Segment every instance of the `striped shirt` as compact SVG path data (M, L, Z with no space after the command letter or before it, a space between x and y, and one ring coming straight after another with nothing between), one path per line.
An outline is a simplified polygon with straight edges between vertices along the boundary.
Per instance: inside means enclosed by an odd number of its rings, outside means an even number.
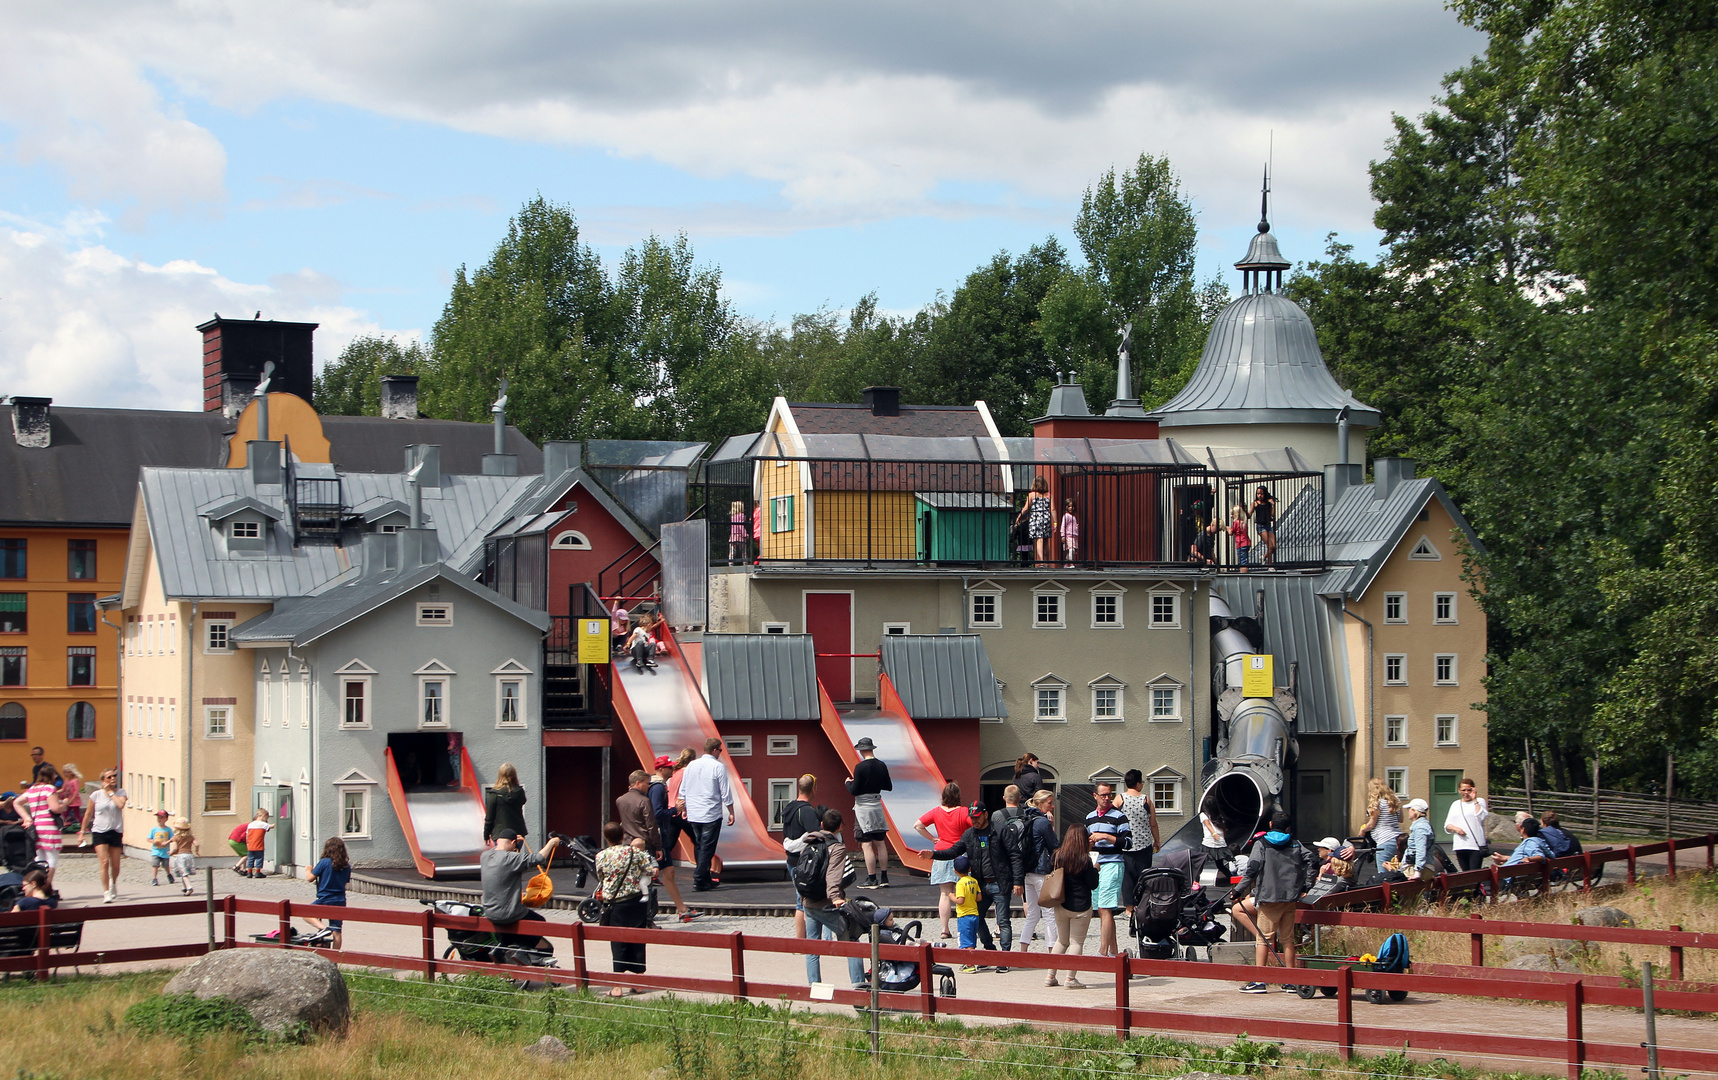
M62 833L50 810L49 799L55 792L51 785L43 783L31 786L24 794L20 800L28 811L35 833L38 848L44 851L58 852L62 846Z
M1127 816L1112 805L1105 811L1094 810L1085 817L1085 827L1093 843L1098 865L1122 862L1122 852L1131 846L1131 829Z

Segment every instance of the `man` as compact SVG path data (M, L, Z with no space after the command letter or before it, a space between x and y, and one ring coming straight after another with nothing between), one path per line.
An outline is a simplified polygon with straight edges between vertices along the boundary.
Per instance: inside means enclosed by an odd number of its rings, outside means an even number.
M841 906L846 903L845 888L848 871L848 854L841 841L842 816L837 810L829 809L823 812L819 829L804 836L807 845L825 845L827 857L823 898L800 897L807 923L807 939L840 940L842 923ZM863 989L868 985L865 979L863 961L858 957L847 957L849 981L853 989ZM821 981L820 956L808 953L805 958L808 982L815 985Z
M1512 866L1537 858L1551 859L1555 857L1552 848L1541 835L1540 822L1528 815L1517 822L1517 828L1522 840L1513 853L1506 857L1501 852L1492 854L1493 861L1503 866Z
M1241 909L1244 899L1253 899L1256 923L1255 966L1266 967L1267 947L1274 940L1281 952L1284 967L1293 967L1295 960L1294 921L1297 904L1314 884L1317 867L1312 855L1289 835L1289 816L1279 809L1270 818L1270 830L1250 848L1245 873L1236 894L1236 909ZM1261 980L1242 985L1241 992L1264 993L1269 989Z
M1010 951L1012 944L1011 902L1017 884L1023 884L1025 868L1017 854L1011 858L992 829L991 814L983 804L974 802L967 810L972 824L952 846L932 853L933 859L950 860L964 856L970 861L970 872L980 885L977 929L979 940L985 950L996 950L999 944L992 936L986 921L990 909L994 906L1001 952ZM997 966L995 971L1006 972L1007 966Z
M484 917L499 926L525 920L544 921L541 915L525 906L522 898L527 871L550 865L561 844L560 837L552 835L548 843L534 855L519 850L522 835L513 829L502 828L493 835L494 845L483 852L480 858L480 882ZM539 935L504 932L498 935L503 944L516 948L538 948Z
M639 768L628 775L628 790L615 800L616 820L621 824L624 837L629 840L640 839L644 841L646 851L659 861L662 855L662 846L660 832L649 796L650 774Z
M33 746L30 751L30 755L32 766L31 777L34 778L39 767L44 763L45 757L44 749L40 746Z
M860 846L865 860L867 876L860 888L871 889L889 886L888 876L887 821L879 793L893 789L887 764L875 757L873 739L863 736L854 746L861 756L861 760L845 783L847 792L854 797L855 839Z
M704 754L685 768L679 792L681 812L693 837L695 854L694 892L712 891L718 884L711 870L724 818L729 827L735 820L732 791L726 767L721 758L723 743L719 737L709 737L704 743Z
M807 773L798 778L796 798L782 812L783 844L790 880L807 835L817 832L821 827L822 810L812 803L816 785L815 775ZM796 902L795 923L795 938L806 938L806 922L802 898Z
M1100 876L1098 889L1093 893L1093 905L1100 917L1100 954L1110 958L1117 954L1116 912L1122 909L1124 866L1123 853L1131 848L1131 827L1125 814L1114 805L1114 786L1107 782L1099 782L1095 788L1096 808L1085 818L1085 825L1093 847Z
M1561 827L1560 816L1554 811L1547 811L1540 819L1540 838L1545 841L1556 859L1582 853L1583 848L1578 839L1571 833Z
M1022 790L1018 785L1010 784L1003 790L1004 807L994 815L994 831L1011 866L1017 869L1013 879L1013 895L1024 898L1025 876L1034 871L1037 862L1032 831L1034 809L1022 806ZM1008 823L1019 820L1023 824L1010 828Z

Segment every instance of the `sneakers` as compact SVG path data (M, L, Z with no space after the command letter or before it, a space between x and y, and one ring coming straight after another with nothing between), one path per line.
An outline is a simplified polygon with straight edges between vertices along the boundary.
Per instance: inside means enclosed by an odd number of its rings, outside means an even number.
M857 888L869 890L879 888L876 875L868 875L865 879Z
M1011 969L1006 966L998 965L991 969L996 973L1008 973Z
M1052 974L1047 976L1044 985L1047 987L1056 987L1061 985L1057 978Z
M884 888L889 887L888 875L886 871L884 871L879 874L876 888Z
M701 918L703 913L691 910L688 910L681 913L678 920L683 923L688 923Z
M1067 989L1074 990L1082 990L1087 988L1085 984L1076 977L1071 975L1065 981L1064 985Z
M961 972L959 973L970 974L978 973L981 969L975 965L965 965L957 969Z
M117 891L113 889L104 890L103 897L103 903L114 903L118 898Z
M152 887L157 887L160 885L160 881L157 879L152 879L150 883Z
M1263 982L1250 982L1240 987L1240 992L1252 994L1263 994L1268 992L1268 987Z
M1299 987L1291 984L1283 984L1281 987L1281 991L1287 993L1299 993Z

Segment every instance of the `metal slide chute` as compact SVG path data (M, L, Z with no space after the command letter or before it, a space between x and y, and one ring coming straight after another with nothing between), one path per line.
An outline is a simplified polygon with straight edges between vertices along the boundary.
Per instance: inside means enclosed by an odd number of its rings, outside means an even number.
M1287 809L1288 791L1285 779L1298 751L1293 732L1295 702L1291 692L1277 688L1272 697L1243 697L1241 692L1243 656L1262 650L1262 642L1255 641L1256 623L1235 617L1224 600L1213 593L1210 600L1213 657L1223 673L1217 707L1224 726L1215 753L1203 770L1200 809L1222 829L1231 850L1239 852L1277 807ZM1201 840L1198 830L1185 827L1174 838L1196 847Z
M850 772L861 759L853 744L865 736L874 740L876 756L889 766L892 790L881 795L889 826L889 842L897 858L906 867L929 873L933 846L911 828L925 811L939 805L945 780L887 673L879 673L879 705L873 709L836 709L820 681L819 688L823 729Z
M485 845L483 836L484 800L469 752L461 747L460 786L436 790L407 790L401 780L391 748L384 751L388 794L418 872L426 878L478 872Z

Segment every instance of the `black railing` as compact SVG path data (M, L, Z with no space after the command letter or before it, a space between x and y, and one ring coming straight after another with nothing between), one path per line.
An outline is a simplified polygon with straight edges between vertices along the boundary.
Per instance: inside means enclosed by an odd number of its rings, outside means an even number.
M551 624L544 640L543 723L546 728L605 728L611 725L608 684L597 676L596 665L580 663L578 657L579 621L588 618L602 618L605 622L604 642L608 643L607 618L601 600L588 584L574 585L570 591L570 615L551 616Z

